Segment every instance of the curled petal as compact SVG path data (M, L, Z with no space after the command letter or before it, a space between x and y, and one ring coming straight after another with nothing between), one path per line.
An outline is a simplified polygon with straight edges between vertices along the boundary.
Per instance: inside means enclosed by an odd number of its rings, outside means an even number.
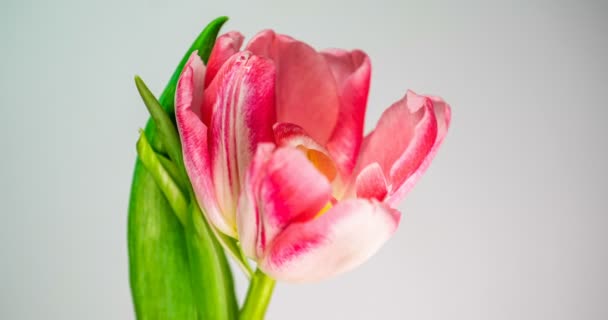
M432 160L436 154L447 133L451 118L451 110L449 105L441 98L433 96L428 97L432 103L435 116L437 123L437 133L435 141L431 149L417 169L414 173L410 174L403 184L397 188L387 199L386 202L390 205L396 205L413 187L423 174L428 168Z
M364 262L376 252L390 237L397 227L401 216L396 210L392 209L381 203L362 199L351 199L339 203L323 215L313 220L305 222L293 223L277 236L259 264L263 271L278 280L290 282L301 282L318 281L348 271Z
M437 138L437 124L434 106L432 100L424 96L418 95L409 90L405 97L395 103L383 113L375 130L367 136L363 143L358 165L358 172L371 163L376 162L380 165L384 174L388 179L393 190L398 190L410 176L415 174L430 153ZM391 199L389 203L393 204L400 199L389 194L387 200ZM398 197L402 197L405 193L400 193Z
M203 98L203 82L205 71L205 67L195 51L185 66L179 79L176 91L175 112L183 150L184 163L199 204L203 209L208 220L219 230L228 235L235 236L235 230L227 222L218 207L211 177L210 161L208 152L207 129L199 117L200 106Z
M279 122L274 125L273 128L275 140L278 146L284 147L288 146L296 148L297 147L303 146L309 149L312 149L328 153L327 150L313 139L303 128L298 125L291 123L285 123Z
M354 168L363 138L364 119L370 85L371 67L370 59L363 51L355 50L351 52L343 50L334 49L325 51L323 55L330 66L338 87L340 102L340 107L337 124L327 144L329 152L338 165L343 176L349 176Z
M222 83L218 85L216 94L217 100L211 120L210 141L210 151L213 180L219 205L222 211L228 218L229 222L235 225L236 213L236 205L245 174L257 145L262 142L269 142L273 140L272 126L275 122L274 97L275 69L271 61L253 55L249 52L241 52L230 58L223 66L218 74L223 74Z
M314 164L317 169L326 176L329 181L333 181L336 177L338 172L334 161L330 156L328 150L319 144L306 133L303 128L297 125L289 123L278 123L273 126L275 138L275 140L278 146L288 146L300 149L306 155L310 162Z
M287 36L276 34L270 30L259 32L246 47L255 54L272 59L277 66L277 83L276 87L277 105L277 121L296 124L303 128L321 145L325 145L329 139L337 122L340 103L338 89L330 68L324 57L308 45Z

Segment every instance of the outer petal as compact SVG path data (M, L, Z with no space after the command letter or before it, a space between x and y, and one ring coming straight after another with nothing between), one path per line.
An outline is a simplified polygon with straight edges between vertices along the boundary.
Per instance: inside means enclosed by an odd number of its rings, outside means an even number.
M257 198L260 182L266 172L268 162L275 148L274 144L268 143L261 143L258 147L247 172L242 190L239 198L237 214L237 224L240 244L245 254L249 257L256 259L257 257L256 250L258 239L262 230L260 213Z
M184 163L196 195L199 204L203 209L208 220L223 233L234 236L235 231L227 222L218 207L216 198L211 179L211 174L207 140L207 128L202 122L198 115L203 96L203 83L205 67L195 51L185 66L177 85L175 107L177 123L183 149Z
M279 235L274 241L259 265L263 271L278 280L290 282L304 282L321 280L349 270L361 264L374 254L389 238L397 227L400 219L399 213L383 204L362 199L351 199L338 204L326 213L318 218L311 221L292 224Z
M311 47L304 43L283 35L278 35L269 29L260 33L249 42L247 49L255 54L273 59L277 67L277 121L282 122L294 123L302 127L321 145L325 145L329 139L337 122L340 104L338 89L330 68L323 56Z
M210 126L212 116L217 105L218 92L222 87L226 77L232 68L221 68L231 57L238 53L243 41L243 36L237 32L227 32L218 38L209 59L205 79L205 95L202 107L201 118L206 125Z
M430 151L419 166L417 170L408 177L405 182L394 191L385 201L390 205L396 205L413 187L427 169L438 150L446 135L451 119L451 110L449 105L441 98L433 96L428 97L432 102L433 108L437 123L437 135L434 143Z
M337 163L343 176L348 177L354 168L363 138L364 119L370 85L371 67L370 59L363 51L357 50L350 52L344 50L332 49L322 53L330 66L337 83L340 97L340 109L336 126L328 143L327 147L332 157Z
M216 41L207 64L207 72L205 76L205 87L209 86L209 85L220 69L221 67L228 59L239 51L242 45L244 38L242 34L236 31L231 31L219 36Z
M225 73L216 93L217 97L215 109L211 119L210 150L213 180L219 205L221 209L228 218L229 222L235 225L236 213L236 205L241 185L257 144L263 142L273 141L272 125L275 121L274 102L274 92L275 70L271 61L254 56L248 52L242 52L235 55L224 64L220 73Z
M367 136L363 144L358 164L358 172L370 163L377 162L390 182L392 191L399 189L410 176L416 172L430 152L437 138L437 123L432 101L426 97L418 95L409 90L405 97L394 104L384 112L375 130ZM389 193L390 204L394 204L396 199Z

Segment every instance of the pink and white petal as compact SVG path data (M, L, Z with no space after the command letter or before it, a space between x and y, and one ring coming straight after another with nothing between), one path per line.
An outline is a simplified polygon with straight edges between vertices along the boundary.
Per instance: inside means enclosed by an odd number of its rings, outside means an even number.
M205 71L205 67L195 51L190 57L178 81L176 92L175 108L177 124L180 135L183 150L184 162L187 171L199 204L210 223L223 233L235 237L235 229L228 224L218 207L211 179L211 174L208 150L207 128L202 122L198 114L203 93L202 87Z
M266 273L277 280L289 282L306 282L317 281L331 277L350 270L361 264L377 252L382 245L387 241L397 228L400 218L399 212L379 202L362 199L351 199L339 203L322 216L311 221L292 224L276 237L263 258L259 263L259 267Z
M356 182L355 185L357 198L374 199L380 201L384 200L389 191L389 186L381 167L376 161L363 169L356 178Z
M349 51L334 49L322 52L330 67L337 83L340 100L340 109L336 126L328 143L327 147L332 157L336 162L343 176L348 177L354 168L363 138L364 119L370 85L371 69L371 63L369 58L364 52L359 50Z
M261 214L264 231L264 239L258 242L262 251L266 249L266 244L272 242L275 236L292 223L299 221L306 221L315 217L329 202L331 198L331 185L322 173L318 171L315 167L300 150L290 147L277 149L268 162L264 176L260 183L259 189L258 206L262 208Z
M203 121L207 126L211 126L211 119L217 107L220 94L224 90L223 88L228 78L232 76L234 59L240 54L237 52L224 63L213 78L209 84L205 84L204 93L204 97L202 106L201 117Z
M244 36L240 33L236 31L232 31L221 35L217 39L208 60L207 67L207 72L205 76L205 87L209 86L209 85L220 69L223 64L233 55L240 51L244 38Z
M261 224L261 220L258 203L256 199L258 195L260 183L266 172L267 164L272 154L275 149L275 145L271 143L262 143L258 145L257 150L248 169L239 199L237 213L237 228L239 237L239 241L245 255L253 259L257 259L256 249L259 235L263 237Z
M206 68L199 56L197 51L193 51L183 68L178 81L176 89L175 100L176 115L178 111L192 112L200 119L202 106L204 98L204 89L203 82L206 72Z
M339 93L329 65L322 55L306 44L287 36L277 34L270 30L264 30L257 35L247 44L247 49L258 55L272 59L277 66L277 121L282 122L293 123L303 127L320 145L325 145L329 139L336 125L340 106Z
M449 104L439 97L430 96L428 97L432 102L435 115L437 122L437 135L434 144L422 162L414 172L408 176L404 183L400 186L387 198L385 202L390 205L394 206L405 197L405 196L413 187L430 165L447 133L451 119L451 110Z
M432 101L424 96L418 95L409 90L405 97L395 103L383 113L375 130L365 138L357 166L357 173L369 164L375 162L379 164L393 189L397 190L406 180L410 176L415 173L434 145L437 135L437 124Z
M210 144L210 151L213 180L219 205L221 209L228 218L229 222L235 223L238 195L251 159L258 143L273 141L272 126L275 122L274 95L275 70L271 61L253 55L249 52L242 52L233 56L225 63L220 72L225 68L229 68L223 78L223 82L217 89L217 99L215 109L211 119Z

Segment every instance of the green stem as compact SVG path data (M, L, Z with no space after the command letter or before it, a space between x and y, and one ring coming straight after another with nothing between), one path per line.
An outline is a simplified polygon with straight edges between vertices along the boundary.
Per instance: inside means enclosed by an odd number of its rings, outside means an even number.
M269 277L260 270L257 269L251 280L246 299L240 313L239 320L263 320L271 298L275 284L275 280Z

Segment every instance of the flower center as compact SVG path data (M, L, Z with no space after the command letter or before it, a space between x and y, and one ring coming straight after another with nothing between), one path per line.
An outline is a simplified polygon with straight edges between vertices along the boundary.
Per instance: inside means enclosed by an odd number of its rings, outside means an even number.
M307 148L300 144L297 148L304 153L310 162L314 165L317 170L321 173L331 182L336 178L337 174L337 169L333 161L329 156L322 152L314 149Z
M308 148L303 145L298 145L297 149L304 153L309 161L314 165L317 170L327 178L329 182L332 182L337 176L338 171L332 159L325 153L316 149ZM335 201L335 198L334 201L330 201L315 215L313 219L318 218L323 215L332 208Z

